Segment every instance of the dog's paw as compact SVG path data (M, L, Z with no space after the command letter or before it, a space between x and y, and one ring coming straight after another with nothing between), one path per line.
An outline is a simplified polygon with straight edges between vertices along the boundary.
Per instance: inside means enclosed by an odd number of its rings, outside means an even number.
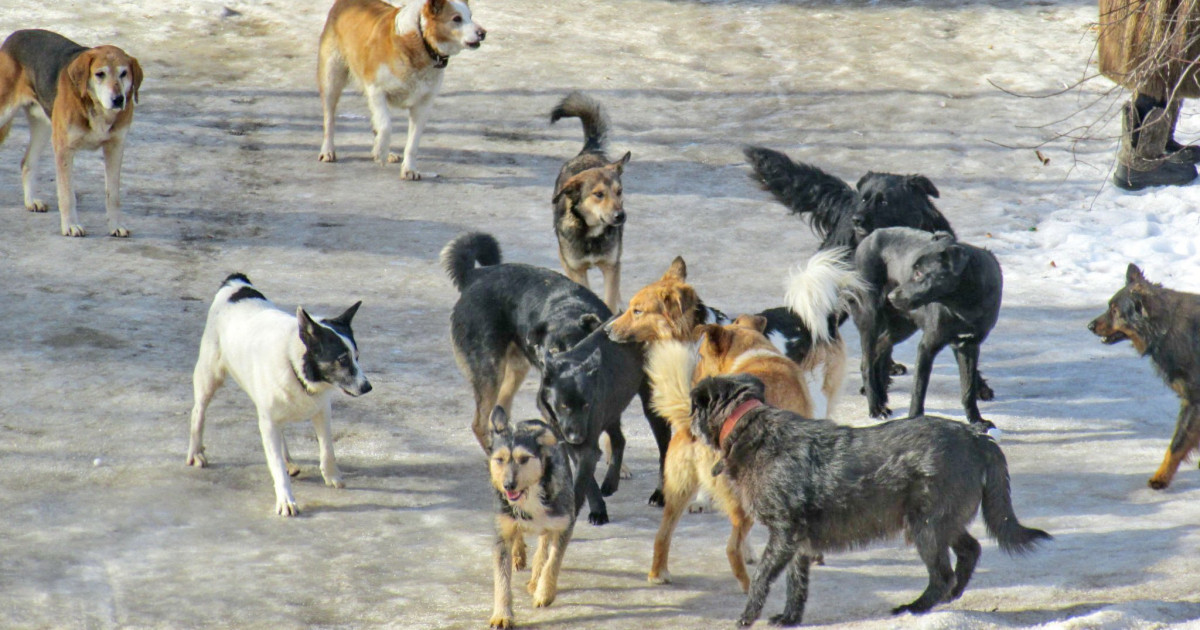
M556 597L556 592L552 590L547 589L547 592L540 592L534 595L533 600L533 606L536 608L541 608L550 606L554 601Z
M875 405L870 405L869 414L872 418L888 418L893 414L892 410L883 404L877 404Z
M607 497L611 496L617 492L618 486L617 482L611 483L606 479L601 486L600 490L602 497Z
M994 390L985 382L981 382L977 389L977 399L983 401L991 401L995 398Z
M901 376L907 374L907 367L901 363L897 363L893 362L889 369L889 376Z
M647 581L652 584L659 585L663 585L671 583L671 575L668 570L664 570L660 573L651 572L647 577Z
M609 517L606 511L599 511L597 512L590 512L588 516L588 522L594 526L601 526L609 522Z
M620 469L619 478L622 480L626 480L633 479L633 474L630 468L626 465L622 464Z
M28 211L42 213L47 212L48 206L42 199L35 199L26 203L25 207Z
M661 489L655 489L647 500L648 505L661 508L665 505L665 500Z
M82 226L78 224L66 224L61 226L61 232L63 236L72 237L82 237L86 236L86 232Z
M337 161L336 153L332 150L326 151L324 150L319 153L318 162L333 163Z
M285 498L278 498L276 503L275 510L277 515L288 517L297 516L300 512L297 505L293 499Z
M687 507L687 512L693 514L709 512L713 511L713 506L707 495L701 495L690 502Z
M738 619L735 627L740 628L746 628L752 626L756 620L756 618L750 617L744 615Z
M329 487L340 489L345 489L345 483L339 475L335 477L325 479L325 485Z
M512 616L494 615L489 622L489 628L494 629L509 629L513 628L513 620Z
M1163 479L1156 475L1148 481L1148 486L1155 490L1162 490L1168 487L1170 483L1170 479Z
M189 454L186 461L186 465L201 468L207 467L208 464L205 456L203 450L195 453Z
M785 613L773 616L769 619L769 623L774 626L790 627L800 625L802 616L798 615Z
M125 238L131 236L131 231L127 228L119 224L115 226L109 228L109 235L115 237Z
M290 477L295 477L299 475L302 471L301 467L291 461L286 461L286 468L287 472Z
M391 164L398 163L402 161L402 157L398 154L389 152L386 159L386 163Z
M403 167L401 171L401 178L408 181L419 181L423 179L434 179L438 177L438 173L424 172L420 172Z

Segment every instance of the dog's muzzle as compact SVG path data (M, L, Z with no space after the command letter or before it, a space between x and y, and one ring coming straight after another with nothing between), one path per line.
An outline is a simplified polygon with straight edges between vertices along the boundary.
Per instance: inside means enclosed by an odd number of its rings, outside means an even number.
M361 383L362 384L356 383L354 388L342 388L350 396L355 397L363 395L370 392L373 388L369 381L364 379Z

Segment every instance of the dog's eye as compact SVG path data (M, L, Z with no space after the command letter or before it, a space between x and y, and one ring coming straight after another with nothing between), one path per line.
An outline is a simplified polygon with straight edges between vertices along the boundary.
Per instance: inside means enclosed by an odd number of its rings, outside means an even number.
M121 70L119 73L119 78L125 78L128 74L127 70Z
M635 317L640 317L643 313L643 311L639 309L634 309L632 312Z
M603 191L597 191L593 193L593 196L597 198L598 199L603 199L605 195Z
M102 70L95 73L95 77L99 79L103 79L106 75L105 71Z
M456 15L453 19L454 24L455 23L462 23L463 19L461 15Z
M516 464L523 466L529 462L530 458L529 456L520 456L516 458Z

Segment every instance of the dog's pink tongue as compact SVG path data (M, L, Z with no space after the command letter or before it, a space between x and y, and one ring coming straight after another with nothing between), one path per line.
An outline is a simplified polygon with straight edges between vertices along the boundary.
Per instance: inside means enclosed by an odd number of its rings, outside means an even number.
M506 491L507 498L511 501L515 501L521 496L522 492L516 492Z

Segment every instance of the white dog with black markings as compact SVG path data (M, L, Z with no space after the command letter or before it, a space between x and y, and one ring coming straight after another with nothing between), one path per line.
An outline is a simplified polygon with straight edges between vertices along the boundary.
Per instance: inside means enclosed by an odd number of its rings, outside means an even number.
M191 415L191 430L187 465L201 467L207 466L202 440L206 408L227 375L231 375L255 403L263 445L276 492L276 514L295 517L299 512L291 490L290 477L300 471L290 458L282 431L283 423L312 419L320 448L320 467L326 486L344 488L334 455L330 425L332 395L337 388L354 397L370 392L371 386L358 365L358 350L349 324L362 302L357 302L338 317L330 319L313 318L300 306L294 317L276 307L241 274L232 274L224 281L210 308L193 377L195 403Z

